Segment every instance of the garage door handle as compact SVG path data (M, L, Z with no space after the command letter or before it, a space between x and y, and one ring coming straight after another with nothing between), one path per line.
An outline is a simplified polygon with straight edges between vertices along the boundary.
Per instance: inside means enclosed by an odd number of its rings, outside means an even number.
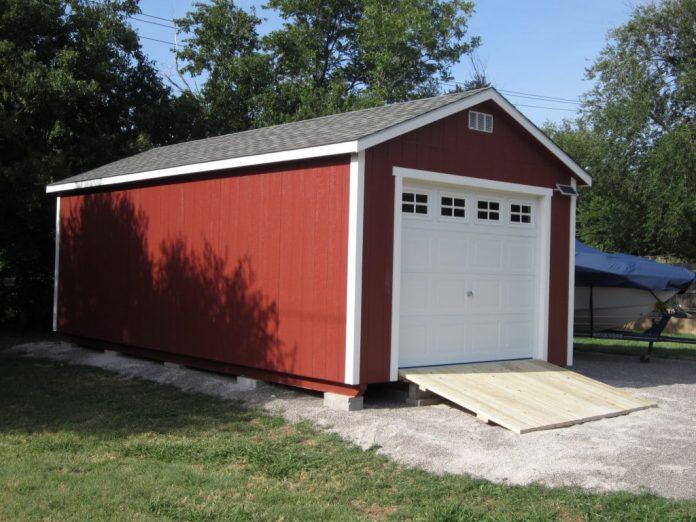
M474 295L473 291L469 290L471 291L467 291L467 297L473 297Z

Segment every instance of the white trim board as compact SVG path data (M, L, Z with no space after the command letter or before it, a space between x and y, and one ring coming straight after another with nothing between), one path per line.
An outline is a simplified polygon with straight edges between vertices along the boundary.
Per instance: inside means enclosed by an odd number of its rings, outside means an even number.
M351 385L360 384L361 319L362 303L363 222L364 200L365 152L351 155L350 172L348 235L347 283L346 292L346 333L345 356L345 372L344 383Z
M537 341L533 355L535 359L548 360L548 325L550 273L551 235L551 199L554 194L553 189L434 172L398 167L393 167L394 185L394 205L392 269L392 298L390 364L390 381L398 380L400 309L402 219L401 206L401 194L403 190L404 179L416 181L453 185L476 189L500 191L539 197L538 239L542 254L540 258L537 292Z
M58 303L59 281L60 246L60 215L61 199L59 195L56 199L55 231L55 242L54 265L54 278L53 299L52 322L52 330L57 333L58 325Z
M47 186L46 193L56 193L184 175L259 165L345 154L352 154L362 151L489 100L494 102L499 106L552 153L586 185L592 185L592 178L573 160L518 110L493 88L490 88L408 120L401 123L355 140L326 145L212 161L90 180L65 183L57 183Z

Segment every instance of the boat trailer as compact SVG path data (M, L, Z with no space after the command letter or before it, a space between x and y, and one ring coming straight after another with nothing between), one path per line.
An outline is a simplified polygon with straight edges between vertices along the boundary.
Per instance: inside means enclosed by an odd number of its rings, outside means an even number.
M579 333L574 333L575 337L587 338L608 339L648 342L648 348L646 353L640 356L640 362L646 363L650 361L653 349L654 342L669 342L687 344L696 344L696 338L687 338L663 335L662 334L671 318L681 318L694 319L694 315L688 311L680 307L668 308L663 303L659 303L658 311L660 315L659 318L653 318L653 322L649 329L642 332L623 330L605 330L596 332L591 328L590 332Z

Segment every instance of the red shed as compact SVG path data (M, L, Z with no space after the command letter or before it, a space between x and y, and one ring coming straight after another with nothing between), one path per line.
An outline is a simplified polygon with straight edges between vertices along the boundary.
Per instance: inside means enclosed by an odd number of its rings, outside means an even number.
M495 90L491 88L378 107L153 149L47 186L47 192L58 195L54 330L70 336L106 342L127 353L348 396L361 395L369 384L396 381L398 368L494 360L535 358L561 365L571 364L575 200L558 192L557 185L590 185L591 177Z

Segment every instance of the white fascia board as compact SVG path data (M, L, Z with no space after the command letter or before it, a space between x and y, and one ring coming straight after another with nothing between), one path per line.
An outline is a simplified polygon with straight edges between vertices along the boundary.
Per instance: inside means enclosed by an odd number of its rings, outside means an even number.
M49 185L46 189L46 193L59 193L77 190L157 179L206 172L298 160L345 154L357 153L357 141L350 141L333 144L307 148L284 151L199 163L149 171L74 182Z
M407 121L358 140L358 150L364 150L459 112L489 100L494 101L518 123L539 141L580 179L585 185L592 186L591 176L539 129L499 93L492 88L476 94L427 113Z
M362 288L363 238L364 188L365 166L365 152L360 152L351 156L349 190L348 243L346 302L346 333L345 356L345 368L344 383L351 385L360 385L361 335Z
M393 167L393 175L397 177L428 182L461 186L485 190L492 190L543 197L550 197L553 193L553 189L549 188L515 183L496 181L487 179L470 177L399 167Z
M54 280L53 299L52 322L52 330L57 333L58 325L58 301L59 283L60 241L60 210L61 198L57 196L56 201L55 232L55 242L54 265Z

